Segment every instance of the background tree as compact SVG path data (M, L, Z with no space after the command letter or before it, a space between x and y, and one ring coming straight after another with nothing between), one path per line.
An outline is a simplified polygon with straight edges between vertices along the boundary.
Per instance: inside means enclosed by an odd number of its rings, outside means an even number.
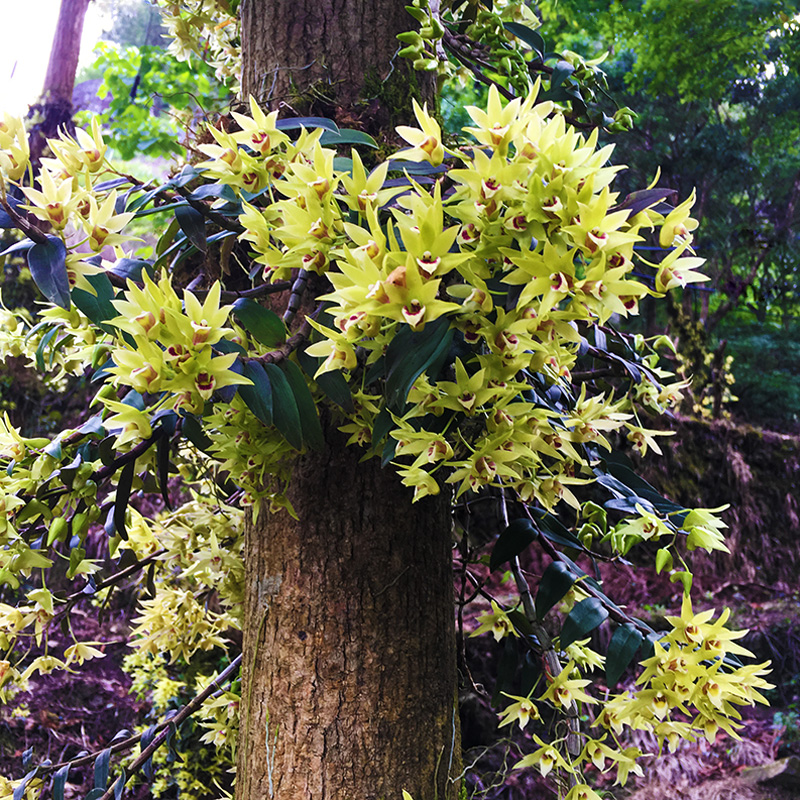
M30 108L29 116L33 121L30 144L34 163L38 163L48 138L55 137L62 126L71 127L73 112L72 96L78 64L84 19L90 0L62 0L41 97L39 101Z

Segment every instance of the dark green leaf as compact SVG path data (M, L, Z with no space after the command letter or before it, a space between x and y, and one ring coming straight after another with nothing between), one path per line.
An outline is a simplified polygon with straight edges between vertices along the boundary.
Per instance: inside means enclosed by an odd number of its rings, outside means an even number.
M553 561L546 569L539 583L535 601L537 615L541 620L551 610L556 603L560 602L570 589L577 578L571 571L568 566L560 561Z
M536 540L538 532L529 519L520 518L512 521L501 533L492 550L490 561L490 570L495 570L503 564L519 555Z
M158 439L156 457L158 482L165 505L168 510L171 510L171 505L168 485L170 458L170 442L168 436L162 436Z
M413 175L425 175L445 173L447 171L447 167L443 165L435 166L425 162L416 162L404 160L398 157L394 157L389 163L389 171L395 171L404 172Z
M354 410L351 391L347 381L341 371L337 370L324 373L315 378L314 376L322 360L309 355L305 350L297 351L298 360L310 378L314 379L322 392L331 400L347 412L353 412Z
M506 29L531 47L542 58L545 51L545 43L541 35L536 31L523 24L512 22L504 22L503 25Z
M128 537L125 518L128 505L134 476L135 464L135 460L132 460L123 467L120 474L116 489L116 494L113 513L113 519L116 532L122 539L127 541Z
M86 276L96 292L96 296L88 291L78 288L72 290L72 299L78 309L91 321L107 333L114 333L114 328L106 323L120 314L111 302L115 295L114 289L108 277L103 273Z
M376 416L373 426L372 439L373 437L373 444L377 444L387 436L394 426L394 421L388 409L384 407Z
M550 86L551 90L558 89L564 82L574 71L574 67L569 62L561 60L556 63L553 69Z
M114 796L115 800L122 800L125 785L126 781L126 774L123 767L120 774L114 784Z
M186 439L188 440L200 450L204 452L208 452L212 445L212 441L205 433L201 425L196 417L192 415L187 415L182 418L181 430Z
M69 773L70 767L70 763L67 763L53 774L52 791L53 800L64 800L64 794L65 786Z
M378 145L373 137L361 131L346 129L341 129L338 133L327 131L323 133L320 139L320 143L324 146L335 146L347 144L359 144L368 146L377 149Z
M96 787L89 791L83 800L98 800L104 795L105 791L104 789L98 788Z
M510 692L513 688L513 683L516 676L519 663L519 652L513 637L510 636L505 639L503 651L497 669L497 674L494 692L492 698L492 705L495 706L502 701L507 703L501 692Z
M32 278L43 295L51 302L65 309L70 309L70 290L66 264L67 249L61 240L55 236L47 235L47 242L35 244L29 249L27 257Z
M638 514L638 507L649 513L655 513L656 509L649 501L641 497L634 495L623 498L617 498L609 500L604 503L604 508L620 511L627 514ZM599 478L597 482L601 482Z
M177 219L173 219L156 243L155 252L156 256L161 259L172 245L175 238L180 230L180 226Z
M281 365L295 399L300 418L303 442L311 449L321 451L324 446L324 437L316 406L305 379L299 367L289 360L285 360Z
M191 165L185 165L182 169L180 174L170 179L167 186L174 186L180 188L203 176L202 175L202 171Z
M408 394L414 382L421 374L447 354L453 339L454 332L447 318L440 318L416 332L406 325L402 326L390 343L385 353L387 374L386 387L387 406L391 411L400 414L404 411Z
M261 363L254 360L244 362L243 374L253 382L253 386L241 385L237 389L245 403L255 416L268 426L273 425L273 396L271 383Z
M631 623L626 623L617 627L613 635L607 651L606 664L606 678L608 689L614 688L637 652L644 638L643 634Z
M576 604L566 619L562 628L560 639L560 645L563 650L576 641L585 637L602 623L608 616L608 612L600 600L594 597L590 597Z
M15 243L0 252L0 258L15 252L30 250L34 245L34 243L28 240L24 240Z
M334 121L323 117L297 117L291 118L279 119L276 123L277 130L290 130L304 128L311 130L318 128L338 133L339 129Z
M641 645L641 660L643 661L649 659L654 655L655 651L654 645L661 639L664 633L650 632L644 639Z
M14 221L4 208L0 205L0 228L7 229L12 229L17 227ZM21 201L17 198L7 193L6 200L13 210L16 210Z
M299 450L303 448L303 434L300 416L295 397L286 377L279 367L274 364L266 364L265 369L273 392L273 418L274 424L292 446Z
M205 227L205 219L199 211L188 205L183 205L175 208L175 217L179 224L181 229L189 240L200 252L205 253L207 248L207 243Z
M279 316L273 311L248 298L239 298L233 305L233 310L244 328L250 334L259 342L267 347L275 347L285 342L286 330L285 325Z
M381 468L386 467L395 457L398 441L398 440L393 437L388 437L381 452Z
M153 265L148 261L137 259L123 258L116 261L112 266L109 271L120 277L138 282L142 280L142 271L152 274Z
M143 751L151 744L158 730L158 725L151 725L146 729L141 738L140 750ZM148 780L152 781L154 776L152 757L147 759L147 760L143 766L143 771Z
M525 615L525 614L518 610L510 610L507 614L516 631L526 636L530 636L534 635L533 627Z
M537 519L537 524L542 535L550 541L563 547L578 549L582 550L583 546L579 539L560 522L556 516L542 509L534 508L530 511Z
M61 459L62 455L62 448L61 439L57 438L52 441L45 447L43 452L57 460Z
M59 331L59 327L53 327L43 336L38 345L35 354L35 360L38 371L45 371L44 354L45 350Z
M107 748L98 755L95 761L94 768L94 788L104 790L107 785L109 773L109 769L111 752L110 748Z
M25 796L27 785L37 773L39 767L36 767L26 774L21 781L15 788L13 792L13 800L22 800Z
M210 197L220 197L232 202L237 202L236 194L230 186L225 184L214 183L203 185L194 190L188 197L192 200L201 200Z
M659 189L654 188L636 191L628 194L623 202L618 206L610 210L615 211L630 209L630 217L632 217L644 210L651 207L673 195L676 194L676 190L667 188Z

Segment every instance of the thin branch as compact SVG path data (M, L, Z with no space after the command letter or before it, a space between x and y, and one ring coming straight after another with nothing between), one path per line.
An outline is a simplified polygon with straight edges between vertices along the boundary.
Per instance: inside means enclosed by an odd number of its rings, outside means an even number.
M259 361L263 364L274 363L278 363L286 359L292 352L300 347L309 338L312 329L307 319L292 337L290 337L282 347L276 350L270 352L253 360Z
M216 692L224 692L222 684L231 680L233 675L239 668L242 655L238 655L222 673L172 717L161 722L155 729L160 732L126 771L128 778L135 774L150 758L153 754L167 739L170 727L174 726L176 729L201 706L206 699ZM114 753L125 751L136 745L141 740L143 732L126 738L101 751L81 756L71 760L39 767L40 773L45 775L56 771L68 765L72 768L91 764L106 749ZM110 800L114 795L114 787L112 783L100 800Z
M162 549L153 553L131 565L108 577L95 586L95 591L98 592L135 574L169 551L166 549ZM76 602L88 596L81 590L70 595L66 599L67 605L72 605Z
M306 289L309 272L304 269L300 269L292 286L291 292L283 318L283 322L289 327L301 305L302 297Z
M232 302L240 298L252 298L264 295L282 292L290 289L293 284L289 281L281 281L269 284L261 284L250 289L238 291L228 290L222 290L220 297L221 302ZM203 298L208 292L208 290L202 290L195 293L199 298Z
M28 238L38 244L45 244L48 240L46 234L41 231L30 223L15 210L8 201L5 192L2 192L2 196L0 196L0 203L17 228L21 230Z
M245 229L237 223L230 220L223 215L215 211L203 202L191 197L192 192L186 186L180 186L176 188L177 193L186 200L189 205L203 216L218 226L226 230L237 233L242 233Z

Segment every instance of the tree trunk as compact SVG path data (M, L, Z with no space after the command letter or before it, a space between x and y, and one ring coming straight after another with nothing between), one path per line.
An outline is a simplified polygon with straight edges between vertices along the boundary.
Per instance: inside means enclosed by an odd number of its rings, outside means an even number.
M383 471L376 459L359 464L360 449L345 446L345 437L334 430L324 452L302 455L293 470L290 497L299 520L282 511L271 516L265 509L256 524L247 527L243 692L237 783L237 799L312 800L400 800L403 788L417 800L455 800L459 794L454 777L460 773L460 743L457 702L449 504L446 497L428 498L412 506L410 491L401 486L391 467Z
M243 695L237 771L238 800L399 800L404 789L417 800L456 800L460 762L449 502L445 495L411 505L412 492L402 487L392 468L381 469L378 459L359 464L362 453L331 425L324 452L304 454L294 466L289 497L299 518L263 509L257 523L246 530ZM394 35L415 25L404 9L405 0L244 0L242 13L243 91L274 107L290 103L289 113L316 113L335 117L341 124L366 127L374 134L388 133L396 113L411 122L410 95L433 102L433 80L416 81L403 60L394 58L399 45Z
M84 19L90 0L62 0L43 89L40 100L30 107L29 118L35 121L30 131L31 158L37 167L45 147L47 138L55 138L62 127L71 128L73 112L72 97L79 58Z
M243 97L253 94L262 104L300 114L312 113L333 118L344 125L361 128L372 134L392 131L395 124L413 122L411 98L434 103L435 80L430 73L415 73L408 60L395 56L400 46L396 34L412 29L416 23L404 8L408 0L244 0L242 12L243 69L242 82Z

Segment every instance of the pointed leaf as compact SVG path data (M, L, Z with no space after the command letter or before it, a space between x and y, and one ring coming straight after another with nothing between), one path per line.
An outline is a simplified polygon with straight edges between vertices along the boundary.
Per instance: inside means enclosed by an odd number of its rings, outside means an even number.
M0 204L0 228L7 229L12 229L17 227L16 223L4 208ZM6 196L6 200L9 206L15 211L16 211L21 202L17 197L7 194Z
M162 497L167 509L171 510L171 504L168 485L170 458L170 442L168 436L163 436L158 439L156 456L158 481Z
M94 788L104 790L107 785L108 781L111 750L107 748L99 754L95 761L94 768Z
M579 539L570 531L552 514L541 509L535 508L530 511L537 519L537 524L542 535L550 541L563 547L578 549L582 550L583 546Z
M237 389L245 403L255 416L268 426L273 425L273 395L271 383L261 363L254 360L244 362L243 374L253 382L253 386L241 385Z
M495 570L503 564L516 557L536 540L538 532L529 519L520 518L512 521L501 533L493 548L490 560L490 570Z
M266 347L275 347L285 342L286 332L285 325L279 316L273 311L248 298L239 298L233 305L233 310L245 330Z
M207 248L207 243L205 227L205 219L199 211L188 205L183 205L175 208L175 216L181 229L192 244L201 252L205 253Z
M655 188L636 191L628 194L622 203L610 211L616 211L630 209L630 217L634 216L644 210L653 206L675 194L677 190L665 188L659 189Z
M107 275L103 273L93 274L86 277L96 291L96 295L80 288L73 288L72 293L72 299L78 309L91 321L107 333L114 333L114 327L106 323L110 320L120 315L111 302L115 296L115 291Z
M304 128L311 130L318 128L338 133L339 129L334 121L323 117L297 117L276 120L276 128L279 130L290 130Z
M321 391L332 401L348 412L354 412L351 390L343 374L337 370L324 373L315 378L313 378L323 359L319 359L309 355L305 350L297 350L298 360L306 373L315 381Z
M54 773L51 792L52 794L53 800L64 800L65 785L69 774L70 766L69 762Z
M544 40L538 32L523 24L512 22L504 22L503 26L518 38L527 44L538 54L541 59L546 49Z
M537 592L535 602L538 619L543 619L548 612L566 595L576 580L576 576L571 571L568 566L560 561L553 561L547 568L541 578Z
M271 384L273 401L273 418L274 424L292 446L299 450L303 448L303 436L300 415L294 395L286 377L279 367L274 364L267 364L264 368Z
M114 784L114 796L115 800L122 800L124 789L126 782L126 773L123 767L119 776Z
M606 664L606 676L608 689L615 687L622 675L630 664L644 639L643 635L632 623L626 623L617 627L613 635L607 651Z
M513 683L516 676L519 663L519 652L513 637L510 636L505 639L503 651L497 668L495 690L491 701L493 706L495 706L504 699L502 693L504 691L508 692L513 689Z
M324 437L316 406L305 379L299 367L291 361L285 360L281 365L295 399L300 417L303 443L311 449L321 451L324 447Z
M110 267L109 271L120 277L138 282L142 280L142 275L143 271L152 276L153 266L149 261L139 259L123 258L118 260Z
M13 791L13 800L23 800L25 797L27 785L36 774L38 770L38 766L25 775L21 781Z
M446 317L427 324L421 331L414 332L408 325L403 325L390 343L385 353L386 363L386 386L387 408L401 415L405 407L408 394L415 380L430 367L446 356L455 334Z
M14 252L24 251L28 251L34 246L34 242L27 240L23 240L13 244L7 248L0 252L0 257L3 257Z
M324 146L335 146L347 144L359 144L368 146L377 149L378 145L375 139L370 135L358 130L341 129L338 133L327 131L323 133L320 139L320 143Z
M28 251L28 264L34 281L41 292L49 301L67 310L70 308L70 290L66 264L67 249L61 240L55 236L47 235L47 242L35 244Z
M562 85L567 78L574 72L574 67L568 62L564 60L559 60L553 69L550 86L552 91Z
M151 744L158 730L158 725L150 725L141 736L140 750L143 751ZM148 780L152 781L154 776L152 757L147 759L143 766L143 771Z
M135 466L135 460L132 460L123 467L117 484L113 515L115 529L122 539L127 541L128 537L125 518L128 505L134 476Z
M192 415L188 415L182 418L181 430L186 439L188 440L200 450L204 452L208 452L212 444L211 440L205 433L201 425L196 417Z
M590 597L576 604L566 619L562 628L560 639L560 645L563 649L578 640L584 638L607 619L609 613L598 598Z

